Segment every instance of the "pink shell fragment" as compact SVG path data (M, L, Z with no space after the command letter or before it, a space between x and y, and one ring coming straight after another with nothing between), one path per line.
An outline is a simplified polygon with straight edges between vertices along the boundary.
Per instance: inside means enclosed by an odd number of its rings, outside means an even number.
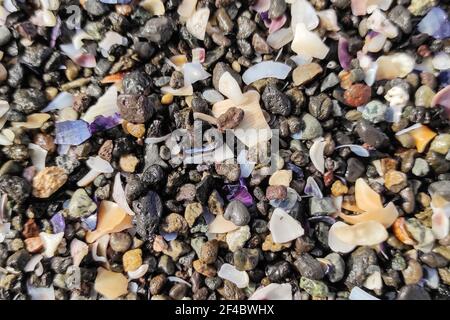
M282 28L286 22L287 20L286 14L281 16L275 19L271 20L269 27L269 34L270 34Z

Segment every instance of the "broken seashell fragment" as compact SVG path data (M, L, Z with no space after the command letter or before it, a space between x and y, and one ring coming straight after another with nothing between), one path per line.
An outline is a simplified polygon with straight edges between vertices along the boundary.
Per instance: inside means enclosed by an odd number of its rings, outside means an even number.
M119 207L116 203L111 201L104 200L99 204L98 215L98 221L96 229L93 231L88 231L86 235L86 240L88 243L92 243L104 235L110 233L119 232L132 227L132 217L128 215L126 211Z
M334 235L341 241L347 244L351 244L359 246L369 246L376 245L384 241L388 238L388 234L384 226L380 223L376 221L367 221L365 222L361 222L351 226L347 225L338 228L334 231Z
M339 217L341 217L346 223L355 224L362 222L371 221L375 221L379 222L387 228L391 226L397 218L399 214L393 202L390 202L385 208L381 208L377 210L365 212L357 215L348 215L343 213L339 213Z
M313 32L308 30L303 23L298 23L295 28L294 36L294 40L292 41L291 48L294 52L301 55L305 55L320 59L324 59L327 55L330 49L323 43L321 39L317 34Z
M249 277L246 271L240 271L236 269L236 267L230 264L226 263L223 263L217 275L221 278L230 281L235 284L238 288L244 288L248 286L249 282Z
M208 233L213 233L218 234L227 233L238 229L240 227L238 226L237 226L232 222L224 218L223 215L217 215L213 221L208 225Z
M304 230L302 226L299 221L295 219L287 213L281 208L277 208L273 211L268 227L271 232L272 238L274 243L285 243L296 239L304 234Z
M383 208L383 207L380 195L376 192L368 185L364 179L358 178L355 183L355 196L356 204L358 208L364 211L373 212Z
M44 251L43 255L48 258L49 258L53 257L56 251L64 236L64 232L61 232L56 234L52 234L44 232L41 232L39 235L42 241L44 247Z
M109 299L115 299L127 293L128 291L128 280L123 274L110 271L100 267L97 270L97 276L95 280L94 289L99 293Z
M223 73L219 80L218 89L222 94L231 99L234 103L239 104L243 103L245 100L245 96L244 96L238 83L235 79L229 72L224 72L226 73Z

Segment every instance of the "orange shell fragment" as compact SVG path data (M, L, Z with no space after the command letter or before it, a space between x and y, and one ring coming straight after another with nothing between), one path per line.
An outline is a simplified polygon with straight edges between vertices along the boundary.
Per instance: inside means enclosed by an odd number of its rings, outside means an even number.
M401 217L396 219L396 220L392 226L393 234L394 232L395 237L403 243L409 245L415 245L416 243L411 237L407 230L406 231L405 222L405 218Z
M348 215L343 213L339 213L339 217L341 217L346 223L355 224L362 222L372 221L376 221L381 223L384 227L388 228L392 225L399 215L395 205L391 201L385 208L381 208L377 210L372 211L368 211L357 215Z
M97 292L109 299L115 299L123 295L128 293L128 281L126 277L122 273L118 273L110 271L100 267L97 271L97 276L95 281L94 288Z
M125 74L124 72L119 72L114 74L105 76L101 81L102 84L115 83L123 80L123 78Z
M415 129L408 132L409 135L414 139L417 151L421 153L424 151L427 146L433 139L437 134L437 133L431 130L431 129L424 125L423 125L418 128Z
M94 242L105 234L119 232L132 227L132 217L125 211L121 208L114 202L105 200L100 203L98 214L98 218L97 228L93 231L88 231L86 235L86 241L90 243Z
M364 211L376 211L383 208L383 206L380 195L376 192L366 183L364 179L358 178L355 183L355 198L357 207Z

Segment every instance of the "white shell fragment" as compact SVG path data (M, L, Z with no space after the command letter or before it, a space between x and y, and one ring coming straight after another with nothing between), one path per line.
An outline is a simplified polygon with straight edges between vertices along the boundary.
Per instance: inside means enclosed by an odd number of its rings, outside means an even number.
M248 85L258 80L268 78L274 78L284 80L288 75L291 70L291 67L283 63L271 61L264 61L250 67L250 68L246 70L242 76L244 83Z
M48 151L37 145L29 142L28 147L30 153L30 157L34 167L35 167L38 172L44 169L45 168L45 164L46 158Z
M304 234L304 230L300 222L288 214L282 209L276 208L273 212L271 219L270 219L268 227L271 232L274 243L285 243L296 239Z
M224 218L223 215L217 215L215 219L208 225L208 233L212 233L217 234L227 233L238 229L240 227L238 226L237 226L232 222Z
M356 286L351 290L349 297L349 300L379 300L379 299L371 295L360 288Z
M117 204L130 215L134 217L135 214L130 207L126 199L125 192L123 188L120 176L120 172L118 172L115 177L114 181L113 192L112 197Z
M89 250L88 245L84 242L75 238L71 241L70 248L70 252L74 266L78 267L85 256L88 254Z
M255 291L249 298L249 300L292 300L292 289L291 284L287 283L280 284L276 283L270 283L269 285L260 288Z
M232 100L233 100L234 103L238 104L242 103L245 99L245 98L238 83L234 78L229 72L224 72L226 73L223 73L219 80L218 88L221 93Z
M182 68L182 71L184 75L184 83L187 84L192 84L198 81L204 80L210 77L212 75L211 74L204 70L203 66L198 62L194 62L190 63L185 63Z
M73 96L71 93L67 92L61 92L40 112L47 112L53 110L57 110L72 106L73 104Z
M43 255L48 258L49 258L53 257L56 251L64 236L64 232L61 232L56 234L52 234L44 232L41 232L39 235L42 241L44 249L44 251Z
M328 237L328 244L331 250L338 253L347 253L353 251L356 247L356 245L344 242L336 235L336 231L347 226L348 225L340 221L339 221L335 223L334 223L329 230Z
M138 279L142 277L147 273L149 266L148 264L143 264L135 270L131 271L128 272L128 276L129 280Z
M244 288L248 286L249 282L249 278L247 272L237 270L236 267L230 264L226 263L224 263L221 267L218 273L218 276L223 279L233 282L238 288Z
M98 99L96 104L90 107L82 118L84 120L89 123L93 122L97 116L101 115L105 117L112 116L116 113L120 113L117 104L117 98L118 94L116 86L113 85Z
M324 138L320 137L314 140L314 142L310 149L309 153L311 161L317 170L323 174L325 171L324 149L326 145Z
M325 45L317 34L308 30L303 23L298 23L295 29L294 39L291 45L292 50L296 53L309 56L320 59L324 59L329 52L329 48Z
M294 32L298 24L300 23L304 24L307 30L312 30L316 28L319 24L319 19L314 8L311 3L305 0L296 0L291 6L291 15L292 19L291 22L291 26Z
M333 232L335 237L340 241L344 243L349 245L362 246L370 246L378 244L386 240L388 236L388 234L384 226L380 222L372 221L368 221L364 222L361 222L354 225L350 226L344 223L337 228ZM331 233L331 227L330 230Z
M210 10L206 7L205 7L196 11L186 22L186 29L196 38L203 41L205 37L206 29L210 14Z

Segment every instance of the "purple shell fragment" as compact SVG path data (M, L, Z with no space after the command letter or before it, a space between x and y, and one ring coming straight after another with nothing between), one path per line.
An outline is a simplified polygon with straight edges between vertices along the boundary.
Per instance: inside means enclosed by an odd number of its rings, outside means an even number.
M89 129L89 124L82 120L67 120L69 121L56 122L55 124L56 140L56 144L73 145L78 145L89 139L92 135Z
M167 233L162 231L160 233L166 241L171 241L176 239L178 235L178 233L176 232Z
M244 179L241 178L239 184L231 185L227 185L223 188L230 193L226 196L229 201L236 199L242 202L244 205L249 206L253 205L253 199L251 195L248 191L247 187L245 184Z
M444 39L450 37L450 21L448 20L448 16L446 12L442 9L438 7L434 7L428 12L418 25L418 29L421 33L425 33L437 39Z
M97 214L93 214L86 218L83 218L82 220L82 224L83 228L88 229L86 230L92 231L96 229L97 223Z
M112 116L106 116L106 117L101 115L96 117L94 121L90 124L89 125L89 129L92 134L94 134L98 132L110 129L120 124L121 120L119 113L116 113Z
M349 44L347 39L343 37L340 37L338 41L338 57L341 67L346 70L350 69L350 65L352 58L350 54L349 53L348 48Z
M55 216L54 214L50 220L53 228L53 232L56 234L57 233L64 232L65 230L65 222L64 218L61 213L56 213Z

